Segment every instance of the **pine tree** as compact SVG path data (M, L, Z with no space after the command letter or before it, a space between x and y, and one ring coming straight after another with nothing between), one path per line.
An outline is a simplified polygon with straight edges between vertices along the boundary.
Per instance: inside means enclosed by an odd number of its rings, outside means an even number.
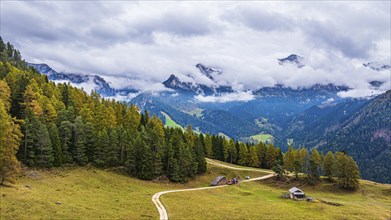
M267 146L262 142L261 142L257 145L256 145L258 157L260 162L260 167L262 168L266 168L266 158Z
M204 139L205 145L205 147L206 157L210 158L214 158L213 152L212 149L212 139L210 135L208 134L205 135L205 141Z
M63 161L63 157L62 153L61 144L59 133L59 132L56 125L52 123L52 124L49 125L48 129L52 145L54 154L54 158L53 165L58 167L62 165Z
M247 158L248 160L248 153L249 155L247 147L242 142L241 144L240 142L239 147L238 164L244 166L246 166L248 163Z
M92 123L91 122L87 122L84 128L86 140L85 144L86 154L89 162L92 162L94 159L94 153L96 145L96 136L94 131L94 127Z
M73 162L72 153L71 155L72 141L72 136L73 124L69 121L65 120L67 121L62 121L60 124L59 130L61 143L61 147L63 156L63 163L71 163Z
M203 147L200 139L196 139L195 147L195 151L197 163L198 165L197 169L197 173L200 174L205 173L207 169L207 164L205 158L205 154L204 149Z
M135 142L135 146L137 153L136 152L137 157L137 161L136 168L137 177L141 179L149 180L153 179L154 175L153 174L153 169L152 154L151 150L143 141L140 137L138 137Z
M274 145L273 144L269 144L266 153L266 168L270 169L274 167L277 163L276 162L276 149Z
M5 104L4 106L4 101L0 99L0 160L1 180L1 184L4 184L6 182L15 183L17 174L19 172L19 168L20 164L16 157L17 152L19 147L19 142L22 135L18 126L11 117L11 116L7 114L7 109Z
M226 146L228 155L227 156L227 162L232 163L236 163L237 161L237 153L234 140L232 139L228 140L230 141L225 141Z
M98 166L102 166L100 167L107 166L106 162L106 154L110 151L110 147L109 138L108 134L106 130L104 130L97 133L97 142L94 153L94 163Z
M118 164L119 144L119 136L117 130L118 129L109 129L108 132L108 143L107 147L103 148L103 150L105 157L104 161L105 161L106 166L114 166Z
M311 184L315 184L318 180L319 182L319 170L320 166L321 158L316 148L314 148L311 153L311 156L309 160L309 167L307 172L308 176L308 182Z
M259 156L258 158L257 152L255 147L250 147L249 151L250 157L249 163L248 165L252 167L260 167Z
M122 129L120 129L119 132L119 149L120 151L119 162L122 166L125 163L126 159L126 150L129 143L129 141L130 143L129 136L126 130Z
M86 141L85 128L84 123L81 116L77 116L79 117L76 117L75 122L73 128L74 138L74 142L73 157L75 162L80 165L84 165L88 162L88 158L86 152Z
M37 122L34 127L37 131L37 132L33 139L34 139L35 151L35 164L36 166L45 167L52 167L53 165L54 158L52 145L49 133L47 127L43 122L37 121Z
M36 128L35 130L33 126L33 120L37 120L32 112L31 112L26 115L26 117L22 125L22 130L23 136L21 144L21 147L19 148L18 157L23 163L29 166L33 166L34 164L35 158L34 139L33 141L34 132L36 132Z
M332 178L335 174L335 159L333 153L330 151L329 151L326 156L323 163L323 169L324 175L328 177L330 181Z
M338 179L338 183L339 187L346 189L356 189L359 185L359 180L360 176L358 167L356 163L352 158L352 157L346 155L346 154L340 152L336 152L336 171Z
M295 153L295 151L292 146L289 146L287 151L284 156L284 169L288 170L289 171L293 171L294 169Z

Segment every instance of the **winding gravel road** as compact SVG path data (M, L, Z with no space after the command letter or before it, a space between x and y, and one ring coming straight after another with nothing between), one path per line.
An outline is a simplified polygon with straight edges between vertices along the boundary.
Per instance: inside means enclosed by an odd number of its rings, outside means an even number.
M169 193L173 193L187 191L206 190L224 187L228 187L230 185L222 185L218 186L208 187L193 188L187 189L171 190L159 192L153 195L152 200L159 212L160 218L160 220L168 220L168 216L166 208L164 206L160 200L160 196ZM206 158L207 163L235 170L253 171L257 171L265 173L269 173L271 174L265 176L253 178L247 180L241 181L244 182L249 182L251 181L262 180L270 178L276 175L275 173L270 171L260 170L248 168L242 168L234 167L227 165L219 163L213 160Z

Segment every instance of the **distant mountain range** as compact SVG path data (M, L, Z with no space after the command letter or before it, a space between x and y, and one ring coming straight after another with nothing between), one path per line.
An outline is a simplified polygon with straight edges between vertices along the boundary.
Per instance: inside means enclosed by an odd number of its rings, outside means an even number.
M35 68L39 72L48 76L48 79L54 81L69 82L73 84L79 85L84 83L87 84L91 84L96 92L97 92L103 96L107 97L114 96L118 94L124 96L128 95L130 93L137 93L138 91L134 89L130 88L120 89L115 89L110 86L108 82L106 82L103 78L98 75L85 74L75 73L70 73L58 72L54 70L46 64L38 64L28 63L28 65ZM90 92L89 90L85 92Z
M28 64L35 68L41 73L47 75L49 80L60 82L69 82L80 87L86 84L93 85L94 89L104 97L111 97L121 95L125 96L131 93L137 95L127 102L135 103L142 110L148 110L151 114L155 114L159 117L168 125L173 123L183 127L190 125L198 132L217 134L247 142L266 141L273 143L285 150L289 144L296 147L305 146L309 148L316 147L323 151L332 150L345 150L358 161L363 177L382 182L391 182L391 180L385 173L389 168L383 168L379 171L375 170L379 163L387 163L383 155L389 155L390 149L390 115L390 92L377 97L356 99L339 97L339 93L349 91L349 87L343 85L325 84L317 84L307 87L292 88L285 85L278 85L246 91L252 98L246 101L205 102L198 99L199 96L223 97L236 94L244 91L235 91L230 85L220 85L216 79L223 76L223 71L200 64L195 65L199 72L211 81L207 84L198 82L190 76L189 82L172 74L162 84L170 90L158 93L137 90L132 88L120 89L112 88L104 78L96 75L57 72L45 64L33 64ZM279 65L293 65L298 68L305 67L304 58L294 53L285 58L277 59ZM374 71L382 71L389 70L389 65L379 65L373 61L362 65ZM377 81L370 81L370 86L375 89L380 87L385 82ZM377 162L373 162L372 158L376 158ZM366 163L372 166L365 167Z

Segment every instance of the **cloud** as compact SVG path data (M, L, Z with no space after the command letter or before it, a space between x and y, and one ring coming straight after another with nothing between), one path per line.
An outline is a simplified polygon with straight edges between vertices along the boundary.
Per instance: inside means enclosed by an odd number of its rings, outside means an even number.
M364 91L370 80L380 80L389 84L389 73L377 73L361 66L363 62L376 61L390 64L391 50L390 33L391 19L390 2L358 2L354 4L347 2L218 2L119 2L57 1L52 2L32 1L1 1L1 36L15 45L29 62L46 63L58 71L90 73L110 77L113 86L117 88L130 87L157 91L166 89L160 84L172 74L178 75L183 80L195 81L210 85L216 84L196 70L195 64L200 63L224 70L223 74L215 77L218 84L235 86L242 85L241 91L282 83L292 87L307 86L316 83L333 83L346 85ZM278 65L277 58L288 57L292 52L305 58L306 67L299 69L292 67Z
M241 102L246 102L255 99L254 94L253 96L252 92L248 91L249 92L237 92L229 94L223 94L219 96L208 96L198 95L195 97L198 101L203 102L214 102L223 103L236 101Z
M294 26L294 19L290 18L282 13L267 11L262 8L262 5L255 5L254 7L242 6L237 7L227 11L223 15L225 19L232 22L242 24L259 31L279 31L277 30L284 31L291 30Z

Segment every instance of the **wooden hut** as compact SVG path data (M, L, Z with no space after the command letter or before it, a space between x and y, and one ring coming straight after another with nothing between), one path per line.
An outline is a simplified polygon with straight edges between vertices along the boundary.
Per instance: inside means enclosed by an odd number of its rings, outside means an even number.
M305 199L305 193L300 189L296 187L292 187L294 188L289 189L290 197L292 199L301 200Z
M217 177L211 182L211 186L214 186L223 185L227 184L227 180L225 176L219 176Z

